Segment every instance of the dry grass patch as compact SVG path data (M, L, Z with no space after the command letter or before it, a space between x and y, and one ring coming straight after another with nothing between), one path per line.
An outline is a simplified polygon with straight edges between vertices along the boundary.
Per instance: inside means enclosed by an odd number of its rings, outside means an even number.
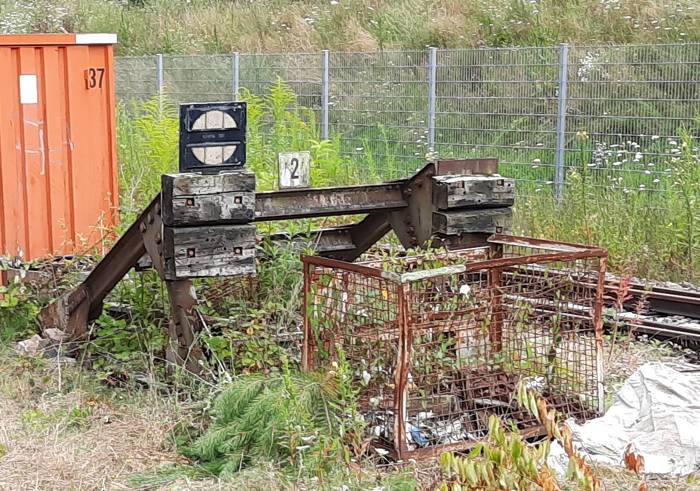
M0 401L0 447L3 451L0 460L0 489L14 490L35 489L49 490L132 489L129 480L134 474L165 464L183 461L172 449L163 447L169 432L184 417L181 408L175 402L151 392L130 392L118 390L107 393L90 381L81 380L77 368L61 366L61 389L58 383L59 372L56 366L41 360L23 361L5 353L2 357Z

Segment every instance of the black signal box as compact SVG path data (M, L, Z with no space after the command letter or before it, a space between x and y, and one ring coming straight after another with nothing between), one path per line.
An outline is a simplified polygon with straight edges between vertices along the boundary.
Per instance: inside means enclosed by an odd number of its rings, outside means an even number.
M246 134L246 102L225 102L223 103L193 103L180 105L180 151L179 168L180 172L199 172L209 174L243 167L246 162L245 138Z

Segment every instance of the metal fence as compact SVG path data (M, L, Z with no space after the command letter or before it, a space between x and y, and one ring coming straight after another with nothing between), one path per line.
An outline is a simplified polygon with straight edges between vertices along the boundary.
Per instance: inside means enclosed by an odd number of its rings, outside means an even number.
M629 190L658 191L666 188L671 171L668 164L681 152L680 132L684 130L697 137L700 124L700 44L619 46L571 46L564 44L556 47L452 50L435 49L362 53L309 53L123 57L117 59L117 95L120 100L149 97L164 90L176 103L233 99L242 87L257 95L268 95L272 83L279 77L296 93L297 103L314 111L321 138L338 138L343 152L361 164L372 165L383 178L403 177L422 165L428 154L443 157L499 157L503 174L518 178L525 192L551 191L561 198L568 175L586 173L592 185Z

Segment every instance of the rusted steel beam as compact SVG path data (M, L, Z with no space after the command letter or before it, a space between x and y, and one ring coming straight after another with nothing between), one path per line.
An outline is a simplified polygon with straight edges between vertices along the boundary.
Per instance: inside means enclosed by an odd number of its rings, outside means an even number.
M305 342L302 348L302 358L301 363L303 371L310 371L316 368L314 364L314 354L316 350L316 345L309 317L309 315L303 315L303 330ZM303 264L304 285L303 296L303 301L305 306L307 305L307 301L311 298L310 287L311 289L311 283L312 265L305 261Z
M169 342L165 358L176 366L182 366L192 373L198 373L202 370L199 362L202 357L202 352L196 341L196 322L193 311L197 303L196 293L191 280L179 280L175 281L165 281L170 299L171 309L171 314L169 322Z
M356 247L352 237L352 232L354 225L344 225L339 227L319 229L311 232L291 235L283 232L273 234L266 236L258 236L258 241L269 240L279 245L283 243L291 247L296 250L301 250L310 247L318 254L323 256L337 254L352 250Z
M434 179L436 172L434 164L428 164L404 184L403 192L409 206L399 212L395 212L390 215L390 222L391 226L402 245L406 248L422 247L430 238L432 234L432 214L435 209L432 199Z
M589 246L559 241L548 240L502 234L496 233L488 239L489 243L541 249L562 252L581 252L588 251L605 252L604 249L594 246Z
M361 221L350 228L350 233L354 246L351 250L332 252L324 255L338 259L352 262L365 252L391 230L391 226L389 222L389 213L385 212L375 212L368 215Z
M119 239L106 255L96 266L80 286L59 298L40 312L39 318L43 328L57 328L63 330L72 338L81 338L85 336L88 322L97 318L101 313L104 299L107 295L146 252L142 235L149 225L155 222L160 209L160 195L157 195L140 216Z
M504 315L503 304L502 299L503 295L502 288L502 268L488 269L488 278L489 292L491 305L492 321L489 327L489 335L491 347L493 353L500 353L502 350ZM503 245L496 243L491 243L490 257L493 259L503 259Z
M394 445L401 459L408 453L408 445L406 435L408 412L407 407L408 395L408 377L411 366L411 355L413 347L413 335L410 323L410 308L409 304L410 294L410 284L403 284L398 287L398 311L397 322L399 330L399 341L394 381L395 389L394 397L395 405L394 410L395 414L394 429Z
M321 254L352 262L393 228L405 247L424 246L434 232L432 215L436 208L433 198L433 176L468 174L495 170L496 160L486 159L429 163L412 178L376 185L279 191L255 194L253 215L251 197L254 187L254 175L242 172L203 177L190 175L164 177L164 200L168 210L161 210L161 194L156 197L89 275L83 283L40 312L40 319L44 328L55 327L65 331L72 338L85 337L88 322L100 316L104 298L146 252L163 279L172 280L213 273L211 268L198 269L195 275L190 264L195 257L204 266L210 263L209 258L221 259L220 273L241 272L240 268L226 268L224 255L231 249L233 255L244 256L247 249L252 252L252 238L242 245L235 243L246 225L232 225L246 222L250 218L254 221L282 220L339 215L368 214L364 219L353 225L316 233L315 238ZM190 269L181 274L173 267L171 259L177 260L175 245L182 248L187 259L179 261ZM457 207L464 205L465 197L449 198L453 192L449 187L440 196ZM481 234L485 230L473 230ZM175 317L181 315L173 311Z
M402 193L403 181L398 181L390 183L363 186L305 189L256 193L255 221L264 221L294 219L340 215L362 214L382 210L391 210L404 208L408 205Z

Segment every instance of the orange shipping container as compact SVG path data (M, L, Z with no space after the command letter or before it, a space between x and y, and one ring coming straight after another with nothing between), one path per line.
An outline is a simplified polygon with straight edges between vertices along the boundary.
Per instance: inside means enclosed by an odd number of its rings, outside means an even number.
M20 256L26 260L51 255L69 255L88 251L117 223L118 189L115 132L113 58L112 44L116 42L116 34L40 34L36 35L0 35L0 256Z

